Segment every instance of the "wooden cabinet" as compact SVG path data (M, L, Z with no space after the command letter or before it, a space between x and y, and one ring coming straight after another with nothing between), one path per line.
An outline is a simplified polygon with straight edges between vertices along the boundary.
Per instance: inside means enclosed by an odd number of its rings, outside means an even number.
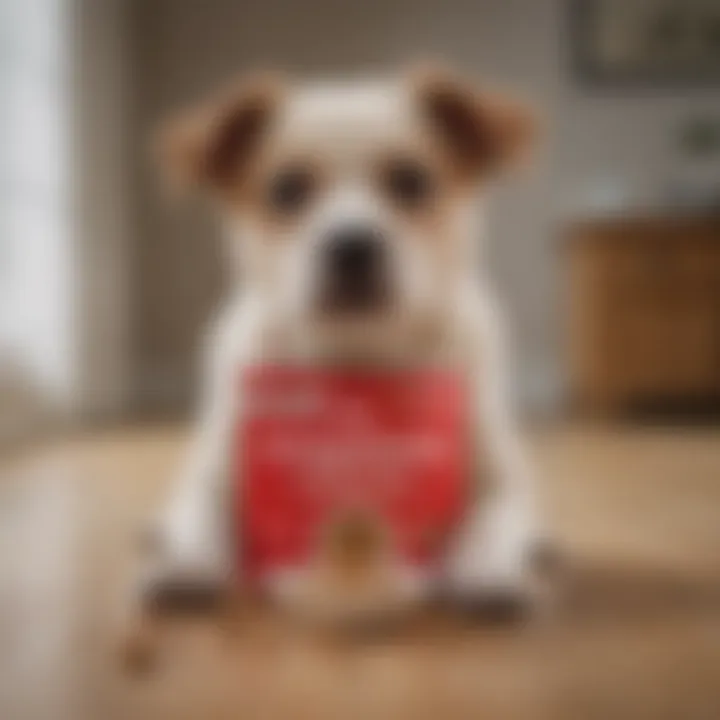
M573 397L582 405L598 411L621 410L638 404L713 403L720 399L720 218L623 218L577 223L571 227L565 248L567 255L568 360Z

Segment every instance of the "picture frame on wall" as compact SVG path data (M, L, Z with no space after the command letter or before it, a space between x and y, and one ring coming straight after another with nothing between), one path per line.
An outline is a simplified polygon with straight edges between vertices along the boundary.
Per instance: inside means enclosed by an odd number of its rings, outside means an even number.
M569 0L570 40L574 75L583 84L608 86L689 87L720 87L720 0Z

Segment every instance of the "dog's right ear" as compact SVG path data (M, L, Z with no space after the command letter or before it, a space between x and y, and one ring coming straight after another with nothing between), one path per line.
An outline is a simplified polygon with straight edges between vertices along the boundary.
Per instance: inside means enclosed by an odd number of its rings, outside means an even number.
M279 77L269 74L253 76L228 90L198 110L186 114L164 126L159 133L158 148L161 164L171 183L179 188L198 187L217 193L226 193L238 187L257 152L274 116L282 95L282 83Z

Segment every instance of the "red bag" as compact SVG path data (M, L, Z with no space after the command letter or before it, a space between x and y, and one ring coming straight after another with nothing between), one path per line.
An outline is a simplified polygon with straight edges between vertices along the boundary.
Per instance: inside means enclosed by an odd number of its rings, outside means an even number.
M431 563L437 559L443 539L454 528L465 504L468 473L468 422L465 386L456 373L437 370L379 370L371 371L262 366L249 369L242 378L244 403L238 426L238 485L235 511L240 518L238 543L246 577L259 579L274 571L301 566L312 556L324 528L336 517L345 512L370 514L384 524L397 555L411 563Z

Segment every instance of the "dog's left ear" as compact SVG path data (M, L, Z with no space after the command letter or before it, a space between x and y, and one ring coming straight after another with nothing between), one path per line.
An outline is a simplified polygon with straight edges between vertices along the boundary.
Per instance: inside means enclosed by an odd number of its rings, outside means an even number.
M449 155L453 165L462 179L469 181L481 180L517 165L529 156L536 136L536 120L530 109L515 101L495 93L478 89L468 82L443 69L423 67L411 69L410 76L413 91L421 111L439 138L442 146Z

